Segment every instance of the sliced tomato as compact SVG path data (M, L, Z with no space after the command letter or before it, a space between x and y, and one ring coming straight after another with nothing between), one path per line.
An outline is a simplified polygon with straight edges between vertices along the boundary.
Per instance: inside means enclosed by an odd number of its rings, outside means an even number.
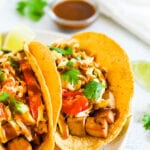
M83 111L87 109L89 105L89 103L86 97L82 95L77 95L73 98L67 99L63 99L62 106L62 112L67 114L74 115L78 114L78 113Z

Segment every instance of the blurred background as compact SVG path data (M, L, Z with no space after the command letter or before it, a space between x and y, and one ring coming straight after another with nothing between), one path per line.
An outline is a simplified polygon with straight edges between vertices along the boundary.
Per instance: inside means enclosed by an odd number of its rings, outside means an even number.
M0 0L0 32L2 33L11 30L14 26L19 25L25 25L29 27L33 30L50 32L61 33L69 36L77 32L90 31L102 32L107 35L113 39L126 51L130 58L131 62L135 62L142 61L150 62L150 0L94 0L88 1L89 6L82 6L82 13L77 14L77 18L70 18L67 22L65 17L73 16L74 12L69 10L70 14L67 11L68 7L63 5L66 14L60 13L59 7L56 11L56 5L63 1L53 0ZM144 90L142 86L138 86L135 82L135 93L133 99L132 108L132 112L133 118L130 125L127 136L123 143L122 150L148 150L150 146L150 133L144 130L143 125L141 119L144 113L150 113L150 93ZM148 65L147 73L150 77L150 65ZM70 6L72 10L74 10L75 6ZM150 79L146 82L150 84Z

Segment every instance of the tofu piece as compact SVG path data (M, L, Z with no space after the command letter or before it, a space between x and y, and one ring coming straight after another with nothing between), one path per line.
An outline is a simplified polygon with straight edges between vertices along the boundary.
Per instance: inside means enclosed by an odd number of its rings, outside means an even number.
M111 91L107 90L108 91L104 91L106 92L104 93L102 98L108 101L109 101L108 106L106 107L113 108L114 110L115 106L115 99L113 93Z
M100 110L96 113L95 118L96 118L96 122L100 122L101 120L101 118L105 118L108 123L110 124L114 123L115 119L115 115L112 110L108 109L104 110Z
M73 118L69 117L67 120L67 125L68 123L69 130L71 134L72 135L73 135L77 136L82 137L86 135L85 126L85 122L86 118L84 117L77 117Z
M86 126L85 124L86 128L86 132L90 135L95 137L99 137L106 138L108 134L108 124L106 120L107 119L101 118L101 120L99 120L99 123L95 121L95 117L88 117L86 121Z

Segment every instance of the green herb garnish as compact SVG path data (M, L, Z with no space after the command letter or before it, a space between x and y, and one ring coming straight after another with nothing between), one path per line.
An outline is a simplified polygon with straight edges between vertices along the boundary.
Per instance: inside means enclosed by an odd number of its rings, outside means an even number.
M77 84L79 80L80 71L76 69L71 69L67 71L61 75L61 78L64 80L68 80L69 82L69 83L73 84Z
M9 56L8 58L8 62L9 61L11 66L16 69L20 68L19 67L19 64L13 57Z
M0 70L0 82L3 82L5 80L5 76L4 71L1 67Z
M66 66L70 67L74 66L74 62L70 61L69 60L66 64Z
M4 103L7 102L8 102L8 105L14 110L18 113L23 113L27 111L28 111L28 107L22 102L18 100L13 97L8 93L6 92L2 92L0 95L0 102Z
M0 102L1 102L5 103L10 96L10 94L6 92L2 92L0 95Z
M19 1L17 4L17 8L16 9L20 15L24 16L25 14L25 10L27 2L25 1Z
M57 48L59 47L49 46L49 49L52 50L56 51L57 52L62 54L63 55L69 55L73 54L73 51L71 47L66 47L65 49Z
M10 107L12 107L16 112L21 114L27 111L28 111L28 107L22 102L15 99L16 98L11 98L10 103Z
M41 18L45 13L44 8L49 4L45 1L47 0L20 0L17 4L16 11L17 9L17 11L20 15L29 17L31 20L36 21L40 20Z
M147 114L143 116L142 120L144 124L144 127L146 130L150 130L150 115L147 115Z
M104 90L105 86L103 84L93 80L94 81L91 81L85 85L85 88L83 92L84 92L84 94L88 99L93 100L98 100L98 98L99 98L102 91L103 88Z

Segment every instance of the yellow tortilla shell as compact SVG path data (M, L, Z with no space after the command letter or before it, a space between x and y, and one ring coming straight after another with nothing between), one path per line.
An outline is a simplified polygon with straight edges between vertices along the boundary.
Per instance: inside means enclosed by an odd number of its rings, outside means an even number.
M115 123L109 126L108 136L105 140L105 138L97 138L90 136L82 137L72 136L71 137L71 134L67 140L63 140L58 132L56 132L55 137L56 144L62 149L65 150L84 150L82 149L91 150L95 150L110 142L115 138L117 137L125 123L128 117L130 112L131 100L133 94L134 86L133 78L130 65L129 59L127 55L123 49L116 43L111 39L105 35L99 33L91 32L83 32L85 33L80 33L73 35L72 39L73 38L77 39L79 41L81 48L85 49L86 52L90 55L95 57L97 62L102 66L106 68L108 72L107 77L107 78L109 85L110 90L112 91L115 97L116 108L118 112L118 117L115 122Z
M43 142L39 148L39 150L53 150L54 148L54 125L53 118L52 103L51 98L54 98L58 99L56 95L55 97L54 96L58 91L58 93L61 91L60 88L56 88L59 86L59 87L61 86L57 83L59 80L56 69L55 70L55 65L51 62L52 59L50 55L47 55L50 53L47 53L47 49L44 51L46 47L40 43L36 42L32 42L28 45L25 45L25 52L32 67L33 71L34 71L37 78L41 87L41 89L43 96L44 103L47 110L48 120L48 133ZM50 78L51 79L52 74L54 75L57 80L56 81L56 87L55 85L51 91L55 90L54 95L53 93L50 95L49 89L47 85L47 84L49 80L44 80L48 78ZM60 94L58 94L59 98L59 102L60 100ZM57 108L58 109L61 106L58 106ZM45 67L46 69L46 70L42 68ZM49 60L51 61L47 61L48 60ZM51 71L46 71L49 70ZM60 101L59 104L60 105ZM56 120L56 117L55 118Z
M60 109L61 109L62 101L61 99L62 95L61 83L58 72L57 71L56 64L55 66L55 61L48 47L43 44L39 42L34 41L29 44L29 50L31 54L35 57L40 68L42 72L48 88L49 92L51 96L52 101L51 101L53 108L53 128L55 131L59 115Z

